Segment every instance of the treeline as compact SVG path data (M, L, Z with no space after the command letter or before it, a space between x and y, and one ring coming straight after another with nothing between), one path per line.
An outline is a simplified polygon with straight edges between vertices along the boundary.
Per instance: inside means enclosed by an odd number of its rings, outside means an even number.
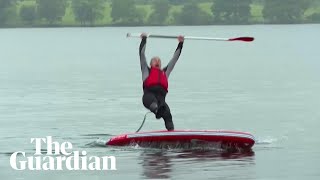
M96 26L119 25L129 26L146 25L203 25L226 24L266 24L270 23L275 24L304 23L320 23L320 0L0 0L0 27L5 27L12 26L16 27L37 26Z

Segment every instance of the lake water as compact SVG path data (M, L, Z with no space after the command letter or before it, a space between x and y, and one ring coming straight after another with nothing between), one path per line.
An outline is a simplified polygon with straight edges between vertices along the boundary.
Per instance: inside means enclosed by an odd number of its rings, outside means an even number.
M2 180L17 179L147 179L165 178L170 179L306 179L319 179L320 138L320 60L319 41L320 25L254 25L250 26L213 26L191 27L84 28L12 29L0 29L0 176ZM225 37L252 36L257 39L251 43L203 41L186 41L180 59L170 77L170 87L167 100L172 112L176 129L223 129L245 131L252 133L258 139L251 154L228 154L220 152L146 149L138 147L112 148L102 146L111 136L134 131L140 126L145 110L141 102L142 90L138 53L139 39L126 39L126 32L144 32L159 34L183 34L193 36ZM23 151L30 155L34 154L34 145L30 143L30 138L52 136L58 142L70 141L76 150L86 150L90 156L116 156L118 171L16 171L11 168L9 161L12 152ZM162 59L164 65L170 59L177 45L177 40L149 39L146 51L148 58L158 54ZM164 129L163 121L149 115L142 131Z

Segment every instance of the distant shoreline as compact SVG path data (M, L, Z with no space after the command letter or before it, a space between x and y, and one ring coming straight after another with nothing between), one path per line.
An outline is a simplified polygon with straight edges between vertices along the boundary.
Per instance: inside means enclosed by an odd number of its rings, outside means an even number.
M11 3L1 5L0 20L0 28L38 28L99 27L160 27L183 26L216 26L271 25L311 24L320 23L320 3L295 3L290 7L286 1L279 1L276 3L265 3L260 0L246 1L237 1L237 5L241 5L241 9L237 8L229 3L221 3L226 0L217 0L216 4L211 0L191 1L175 0L153 1L140 0L132 1L124 1L120 3L116 0L101 1L97 0L83 0L83 2L97 2L92 4L84 4L74 0L61 0L57 1L43 0L30 0L26 1L7 1ZM88 7L96 13L91 14L85 13Z
M311 23L285 23L287 24L281 23L262 23L242 24L217 24L197 25L127 25L129 24L123 25L93 25L89 26L77 25L50 25L28 26L8 26L0 27L0 29L11 29L26 28L24 29L31 28L29 29L34 28L86 28L105 27L174 27L201 26L242 26L261 25L301 25L320 24L320 23L309 22Z

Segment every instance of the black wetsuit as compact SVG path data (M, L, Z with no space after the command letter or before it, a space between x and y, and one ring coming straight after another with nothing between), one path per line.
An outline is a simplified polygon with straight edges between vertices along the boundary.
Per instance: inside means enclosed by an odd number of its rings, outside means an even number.
M158 85L154 86L153 86L146 88L144 88L143 103L146 108L150 110L155 114L157 119L163 118L165 122L165 125L167 130L174 130L174 125L172 120L172 116L169 107L165 101L166 96L167 92L162 86ZM142 76L142 81L144 82L147 78L149 76L150 68L147 63L145 54L146 42L147 37L143 37L139 49L140 62L141 66ZM175 65L178 60L182 50L183 44L183 42L180 42L172 58L168 64L163 70L166 74L167 78L169 78L170 74L172 71Z

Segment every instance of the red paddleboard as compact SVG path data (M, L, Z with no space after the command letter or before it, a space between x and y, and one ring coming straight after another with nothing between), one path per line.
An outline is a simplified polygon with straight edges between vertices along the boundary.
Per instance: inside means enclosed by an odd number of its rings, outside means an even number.
M208 144L213 143L217 144L223 148L227 147L228 148L236 148L251 149L255 142L255 137L251 134L246 132L242 132L221 130L202 130L198 131L192 130L177 130L173 131L156 131L144 132L125 134L119 135L111 138L105 145L118 146L125 146L129 145L136 144L143 146L147 146L151 144L158 144L165 143L174 144L178 143L187 144Z

